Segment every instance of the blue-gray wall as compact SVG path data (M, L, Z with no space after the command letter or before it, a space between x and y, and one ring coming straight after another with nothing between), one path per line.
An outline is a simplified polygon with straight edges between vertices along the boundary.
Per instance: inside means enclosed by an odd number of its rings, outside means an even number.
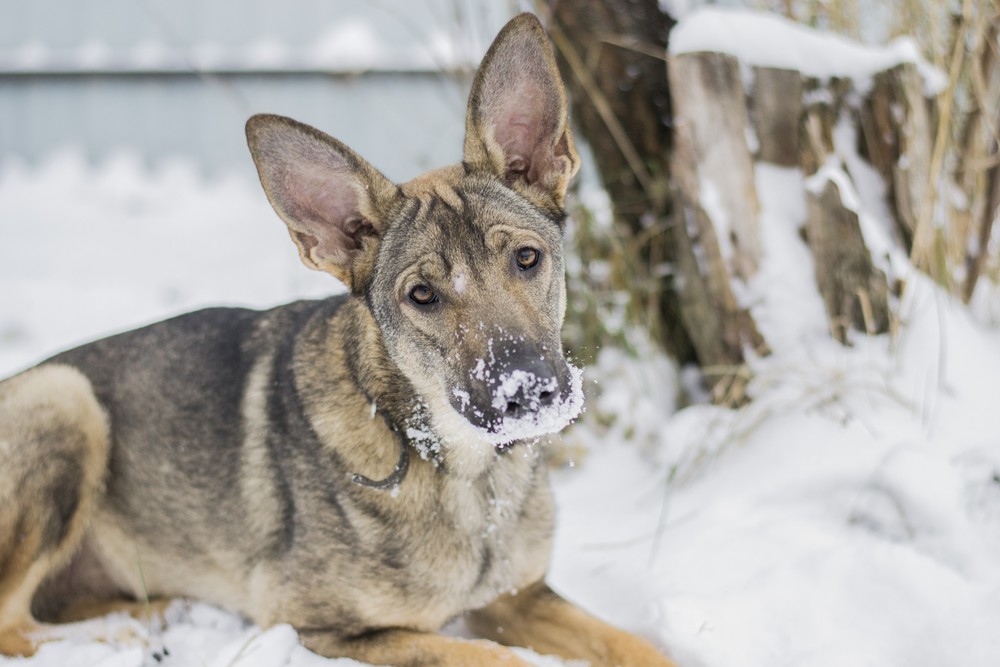
M209 172L230 171L253 174L241 131L248 115L263 111L286 114L317 126L352 146L393 179L403 180L422 170L456 161L460 155L465 98L470 72L500 25L518 8L506 0L147 0L0 0L0 160L16 159L33 165L66 148L82 151L89 161L100 161L119 151L137 152L148 165L176 156L192 161Z

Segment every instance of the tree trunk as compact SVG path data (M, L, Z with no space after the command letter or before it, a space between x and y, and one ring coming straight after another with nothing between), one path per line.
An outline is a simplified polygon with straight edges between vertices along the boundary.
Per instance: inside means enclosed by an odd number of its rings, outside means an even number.
M754 67L754 83L750 105L750 111L756 134L758 148L757 159L785 167L794 167L800 164L799 128L802 110L803 85L802 76L798 71L774 68Z
M897 229L908 251L912 248L927 190L931 181L930 170L932 147L932 130L923 88L924 83L913 64L903 64L876 75L872 91L861 106L859 117L869 160L882 174L889 190L888 197L897 225Z
M674 193L675 223L673 228L678 272L683 278L678 285L682 305L681 318L688 331L699 333L692 339L700 363L718 401L742 402L745 382L744 357L747 350L763 355L768 349L745 306L738 301L733 285L751 280L760 262L759 208L752 159L746 139L749 132L747 111L738 60L730 56L712 53L698 53L669 58L669 68L672 90L685 93L675 97L675 143L670 166L675 185Z
M835 180L826 178L820 178L809 183L810 189L807 195L807 213L806 232L814 260L817 285L823 298L832 335L842 343L848 343L851 329L871 334L884 333L889 329L888 286L884 272L874 267L860 227L858 215L843 204L844 196Z
M835 81L825 85L823 95L813 95L813 103L800 105L803 110L798 134L800 146L800 165L804 174L809 177L806 182L807 219L805 225L806 238L813 256L817 287L823 299L832 337L847 345L850 339L849 331L854 330L871 335L888 331L890 322L888 280L886 274L875 266L861 228L858 212L846 202L858 199L848 175L836 155L833 139L834 126L843 117L848 117L845 99L854 92L846 82ZM818 81L810 80L798 89L812 91L819 89Z
M682 321L682 308L672 274L664 275L663 265L675 262L674 236L669 233L668 221L671 209L669 159L672 149L672 108L664 62L668 35L675 22L658 8L657 0L538 0L536 7L545 20L554 43L561 73L569 91L573 121L593 151L594 161L612 203L615 220L638 267L643 285L629 285L633 299L648 299L653 317L647 324L657 333L667 350L681 362L697 361L691 340Z

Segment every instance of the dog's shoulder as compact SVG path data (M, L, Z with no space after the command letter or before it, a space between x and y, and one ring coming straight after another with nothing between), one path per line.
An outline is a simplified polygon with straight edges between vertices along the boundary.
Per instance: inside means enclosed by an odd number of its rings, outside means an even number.
M297 301L266 310L232 307L213 307L190 312L136 329L97 340L63 352L43 362L64 364L77 368L91 380L99 396L123 391L169 393L174 382L178 383L177 391L188 391L200 387L219 396L238 391L251 368L263 358L275 355L284 346L291 345L297 334L312 320L333 317L349 297L342 295L326 299Z

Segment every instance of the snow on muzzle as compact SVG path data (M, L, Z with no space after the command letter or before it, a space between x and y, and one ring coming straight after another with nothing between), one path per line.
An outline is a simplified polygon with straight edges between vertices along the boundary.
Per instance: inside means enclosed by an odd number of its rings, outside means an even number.
M561 354L534 349L517 349L516 351L506 350L500 355L494 355L493 363L479 358L468 374L469 384L464 387L454 387L452 394L452 404L470 423L481 431L485 439L498 446L559 431L579 415L583 407L582 372L565 361ZM504 359L498 362L495 357L500 356Z

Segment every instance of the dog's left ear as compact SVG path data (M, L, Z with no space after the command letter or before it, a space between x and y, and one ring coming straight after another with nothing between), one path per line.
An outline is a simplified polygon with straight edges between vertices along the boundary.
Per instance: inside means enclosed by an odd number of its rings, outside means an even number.
M473 83L467 113L464 158L466 165L475 170L486 170L516 186L520 184L536 189L551 197L556 206L562 207L568 183L580 165L568 124L566 96L550 43L537 17L529 13L523 13L512 19L499 33L484 58Z
M259 114L250 118L246 125L247 140L265 192L274 209L284 221L304 263L310 268L327 272L338 278L354 292L360 290L370 274L377 246L385 227L386 212L398 194L398 187L344 144L312 127L283 116Z

